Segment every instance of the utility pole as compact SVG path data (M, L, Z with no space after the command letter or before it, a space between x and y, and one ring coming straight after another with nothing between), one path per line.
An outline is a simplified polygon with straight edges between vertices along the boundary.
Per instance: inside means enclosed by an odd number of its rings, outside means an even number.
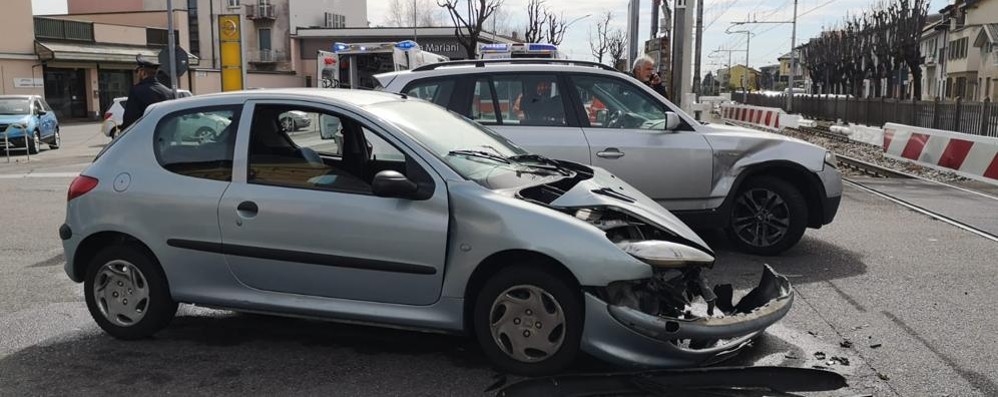
M638 57L639 10L640 6L640 0L629 0L627 18L627 36L628 46L627 53L628 65L631 65Z
M168 53L170 65L169 66L169 74L172 92L175 99L177 96L177 75L175 34L173 18L173 0L167 0L168 22Z
M789 91L786 100L786 110L788 113L792 111L793 98L794 92L794 78L797 68L797 62L796 45L795 41L796 37L797 17L798 0L794 0L794 6L792 26L791 48L790 55L791 59L790 64L790 73L788 79L788 85Z
M750 43L752 32L748 30L730 31L730 25L726 32L726 33L731 34L735 34L746 33L746 46L745 53L746 51L745 66L745 71L742 75L741 79L741 83L743 92L743 103L747 103L747 84L749 69ZM731 26L742 24L740 23L735 23ZM729 67L729 77L731 72Z
M417 4L416 0L413 0L413 32L414 36L413 37L413 41L418 42L418 38L417 25L418 25L417 18Z
M703 23L703 0L697 0L696 38L695 67L693 84L695 93L695 103L699 104L701 95L701 65L702 45ZM701 116L701 112L698 107L694 112L695 119L699 121Z
M723 52L727 52L728 56L727 65L728 80L728 84L730 85L731 71L732 53L735 52L745 51L746 50L732 49L723 50L719 49L712 52L711 54ZM718 81L721 76L718 76L714 79ZM718 84L720 84L719 80Z

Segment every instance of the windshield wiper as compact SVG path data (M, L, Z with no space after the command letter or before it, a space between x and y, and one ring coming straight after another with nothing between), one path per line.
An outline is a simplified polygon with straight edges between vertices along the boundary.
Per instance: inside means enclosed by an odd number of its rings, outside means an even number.
M459 149L448 152L448 155L461 155L465 156L483 158L488 159L506 164L511 164L511 162L508 158L495 154L480 150Z
M623 201L630 203L635 203L636 201L634 198L614 190L612 188L604 187L605 188L595 189L591 190L592 193L600 194L614 198Z
M559 164L556 160L551 159L542 155L536 154L524 154L520 155L512 156L507 159L523 164L522 161L533 161L541 164L524 164L531 167L549 170L556 171L565 175L571 175L572 172Z

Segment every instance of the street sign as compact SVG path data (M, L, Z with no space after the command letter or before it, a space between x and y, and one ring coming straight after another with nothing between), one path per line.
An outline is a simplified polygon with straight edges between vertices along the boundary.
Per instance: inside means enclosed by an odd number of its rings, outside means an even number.
M218 15L219 39L219 50L221 65L221 85L222 91L242 90L244 87L244 76L241 41L241 16L238 14L227 14L225 15Z
M179 46L175 46L175 62L169 62L169 53L168 48L165 48L160 51L158 58L160 65L160 69L169 77L171 65L176 65L176 76L179 77L183 75L188 71L189 65L189 57L186 51Z

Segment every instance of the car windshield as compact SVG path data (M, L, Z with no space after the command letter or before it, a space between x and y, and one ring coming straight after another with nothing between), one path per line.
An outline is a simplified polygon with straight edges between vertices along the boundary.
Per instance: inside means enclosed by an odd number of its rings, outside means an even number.
M549 167L520 160L530 154L498 134L476 123L443 108L424 101L409 100L394 102L385 102L367 106L370 110L402 129L441 159L462 176L490 188L505 188L527 183L541 177L556 176L560 178L565 175L564 171L560 172Z
M15 115L28 114L30 107L28 99L12 99L0 99L0 114L5 115Z

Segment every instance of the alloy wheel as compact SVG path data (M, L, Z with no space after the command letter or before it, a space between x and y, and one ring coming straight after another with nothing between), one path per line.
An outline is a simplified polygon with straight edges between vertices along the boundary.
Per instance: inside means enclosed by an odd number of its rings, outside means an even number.
M767 247L776 244L785 237L790 226L791 216L789 205L780 195L768 189L762 188L753 188L742 193L736 201L732 222L733 231L738 238L749 245L757 247Z

